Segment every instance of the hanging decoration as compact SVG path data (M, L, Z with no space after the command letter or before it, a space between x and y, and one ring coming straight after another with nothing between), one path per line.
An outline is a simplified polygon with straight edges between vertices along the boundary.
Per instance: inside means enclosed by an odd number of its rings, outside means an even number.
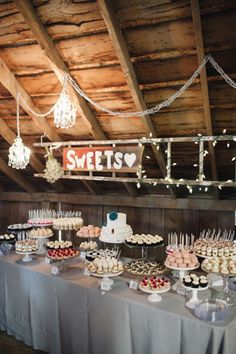
M63 169L61 165L58 161L58 160L54 158L52 150L53 150L53 147L50 147L49 150L46 146L46 150L47 154L45 156L47 160L46 165L44 172L45 173L44 178L46 178L47 182L51 183L55 183L58 180L63 177L64 173Z
M211 141L226 141L236 142L236 135L203 136L200 134L195 137L144 138L140 139L95 141L75 141L52 143L48 142L42 143L35 143L34 146L42 146L54 148L63 147L70 147L64 149L64 168L70 172L62 177L68 179L104 181L117 182L127 182L136 183L137 188L140 188L142 184L148 183L154 186L158 184L166 185L167 189L171 185L181 186L186 186L190 193L194 192L192 187L196 186L201 190L207 192L209 187L216 186L220 189L223 187L236 187L236 181L230 179L226 181L207 180L204 174L204 157L209 153L204 148L204 143ZM178 164L172 161L171 154L172 143L190 143L197 142L199 146L198 153L199 159L198 164L193 164L199 167L199 172L195 179L181 178L177 179L173 177L171 167ZM131 150L135 146L143 151L144 145L156 145L159 149L160 144L167 144L166 152L167 156L166 161L166 168L167 174L165 178L149 178L146 173L145 169L143 169L141 161L136 157L134 160L135 154ZM135 169L125 169L126 173L136 173L135 177L131 175L122 177L116 175L116 172L125 172L118 169L114 170L111 165L107 170L108 163L112 165L112 156L118 147L119 145L119 157L121 160L121 151L125 152L122 156L124 159L124 166L131 165L136 161L137 162ZM81 170L87 171L89 175L79 175L72 172ZM236 156L228 158L236 163ZM112 172L112 176L104 175L104 172ZM36 177L46 177L42 174L35 174ZM144 154L143 158L150 158L149 155ZM73 148L73 146L79 146L81 149ZM74 168L68 168L68 162L71 166ZM125 149L120 146L125 145ZM101 146L107 147L102 149ZM127 148L129 152L127 155Z
M67 91L67 76L65 76L65 82L63 86L63 89L60 95L59 99L55 105L54 110L54 123L56 127L57 128L61 128L66 129L70 128L74 126L76 121L76 109L73 104Z
M19 113L19 94L17 94L17 112L16 116L17 126L17 136L14 141L13 145L9 148L8 163L9 166L16 169L25 169L29 162L31 152L29 148L24 145L20 135Z

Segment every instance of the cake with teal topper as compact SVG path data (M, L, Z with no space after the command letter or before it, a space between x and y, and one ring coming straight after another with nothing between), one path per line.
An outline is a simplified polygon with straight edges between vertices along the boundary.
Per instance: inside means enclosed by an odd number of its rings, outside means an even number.
M129 224L128 226L127 223L127 217L125 213L120 213L115 211L111 211L111 212L107 214L107 220L106 225L102 226L101 232L100 241L110 243L124 243L125 239L133 234L132 229Z

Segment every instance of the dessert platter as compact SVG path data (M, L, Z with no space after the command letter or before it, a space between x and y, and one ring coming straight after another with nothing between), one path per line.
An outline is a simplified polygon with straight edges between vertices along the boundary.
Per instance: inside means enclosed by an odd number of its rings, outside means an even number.
M26 233L29 229L33 228L31 227L33 226L27 223L17 223L19 224L14 224L10 225L7 227L8 231L16 235L18 240L22 240L26 239Z
M82 242L79 246L79 248L80 250L85 252L92 251L96 250L98 247L98 246L97 242L93 241L86 241Z
M31 239L37 239L38 241L38 249L36 253L39 254L45 254L47 251L45 247L45 242L47 242L47 239L53 236L53 232L50 228L40 227L38 228L34 228L27 232L27 236Z
M16 238L14 234L3 234L1 235L0 236L0 243L14 243L16 240Z
M165 277L158 277L154 276L148 277L149 276L144 276L140 282L139 285L139 289L142 291L151 295L148 296L148 300L152 302L160 302L162 299L160 295L159 294L167 292L171 289L171 285L169 279Z
M75 257L79 255L80 254L79 250L72 248L67 248L65 249L57 249L49 250L47 254L47 256L50 260L55 261L64 261Z
M236 245L234 242L226 240L203 239L199 239L194 242L193 249L195 254L199 257L205 258L214 257L231 257L235 255L236 255Z
M139 260L135 260L127 264L125 268L128 273L132 273L131 274L140 276L145 275L149 275L156 276L156 275L164 273L166 271L166 267L165 266L162 262L152 261L150 261L141 259Z
M28 220L28 224L32 225L31 226L39 227L43 227L52 226L53 225L53 221L50 219L45 219L37 218L33 218L35 219L30 219Z
M118 244L124 243L126 238L132 235L132 228L127 223L127 217L125 213L120 213L113 211L107 214L107 221L106 225L102 226L101 232L100 241L107 243Z
M196 256L192 251L184 249L180 250L177 250L173 252L173 254L167 256L165 263L165 266L170 269L179 271L179 280L173 285L172 289L176 291L178 288L178 286L182 286L182 280L186 272L197 269L200 265Z
M83 219L80 217L60 217L52 220L53 222L53 229L58 230L77 230L81 228L83 224Z
M99 259L97 258L92 262L89 264L87 268L91 275L97 277L112 277L120 275L124 272L124 266L122 262L117 260L117 258L108 256L109 257L103 257Z
M200 291L207 290L208 288L208 283L207 279L205 275L201 275L199 276L194 273L189 274L191 275L186 275L182 280L182 285L186 290L191 291L192 291L192 297L187 301L185 305L189 308L193 309L196 305L196 304L200 302L200 300L198 298L198 292Z
M142 259L147 259L148 253L147 254L148 248L152 248L161 247L165 244L162 237L158 235L144 234L135 234L126 238L125 243L128 247L136 247L141 248L141 255Z
M71 248L73 245L71 241L59 241L55 240L57 241L51 241L47 242L46 246L47 248L52 250L55 249L55 250L60 249L64 249Z
M116 258L118 255L118 251L115 249L111 249L111 250L107 248L108 249L100 249L93 251L89 251L86 253L85 260L88 262L92 262L96 259L100 259L104 257L107 258L107 257Z
M224 281L224 287L223 291L216 295L216 298L222 300L226 302L228 306L233 306L235 302L234 297L234 293L229 288L229 277L231 276L235 276L236 274L236 261L235 257L230 258L226 257L212 257L210 258L204 259L204 260L201 265L202 270L208 273L215 273L222 276Z
M76 234L77 237L86 238L96 238L100 236L101 232L101 228L93 225L87 225L89 226L84 226L79 229Z
M32 259L31 255L35 253L38 249L38 241L32 240L22 240L20 241L16 241L15 246L15 251L17 254L24 255L24 257L22 260L23 262L27 262L32 261Z

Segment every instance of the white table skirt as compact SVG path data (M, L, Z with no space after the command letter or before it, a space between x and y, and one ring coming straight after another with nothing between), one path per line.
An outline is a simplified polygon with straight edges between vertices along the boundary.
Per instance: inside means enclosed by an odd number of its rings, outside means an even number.
M227 319L214 324L198 320L184 307L184 297L171 293L163 294L163 301L155 304L148 302L145 294L129 289L123 278L116 278L112 291L103 295L98 288L98 280L92 277L84 276L82 263L75 260L73 268L69 271L57 277L50 274L51 265L44 263L42 259L38 259L29 264L25 264L20 261L20 256L13 254L7 257L0 257L0 327L32 347L54 354L171 354L236 354L236 309L232 310L231 316Z

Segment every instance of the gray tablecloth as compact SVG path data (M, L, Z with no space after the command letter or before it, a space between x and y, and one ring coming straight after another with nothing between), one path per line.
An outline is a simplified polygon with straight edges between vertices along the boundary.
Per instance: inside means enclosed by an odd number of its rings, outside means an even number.
M23 264L19 255L13 254L7 257L0 257L0 324L1 328L27 344L52 354L179 354L215 354L219 353L230 354L236 354L236 309L232 310L230 317L225 320L213 324L196 319L185 307L183 297L170 292L163 295L163 300L159 303L151 303L147 301L147 296L139 291L130 290L123 278L116 278L112 291L102 294L98 287L98 279L92 277L84 276L82 262L74 260L73 269L57 277L50 274L51 266L42 260L37 259L29 264Z

